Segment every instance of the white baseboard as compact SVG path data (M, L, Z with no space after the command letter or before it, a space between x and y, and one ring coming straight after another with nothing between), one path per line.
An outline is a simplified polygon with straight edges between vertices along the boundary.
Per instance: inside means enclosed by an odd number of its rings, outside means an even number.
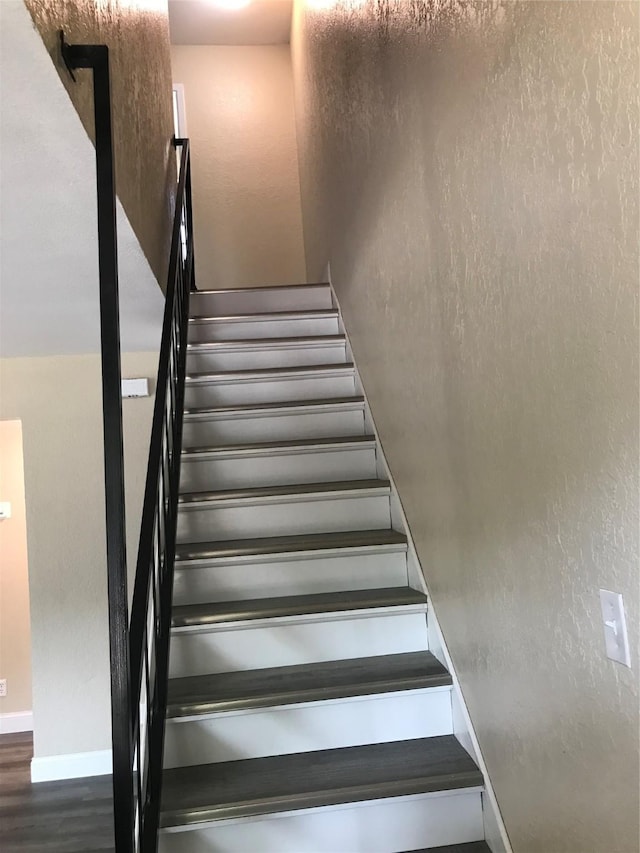
M33 716L31 711L25 711L21 712L10 712L0 714L0 734L24 732L33 730Z
M112 774L112 754L110 749L104 750L80 753L38 757L34 757L31 762L31 781L34 783Z

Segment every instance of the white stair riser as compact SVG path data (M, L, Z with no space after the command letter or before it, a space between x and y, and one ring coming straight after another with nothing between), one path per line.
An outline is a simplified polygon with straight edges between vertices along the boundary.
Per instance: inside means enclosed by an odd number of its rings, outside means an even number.
M218 418L205 420L185 418L183 426L183 444L184 448L210 446L228 443L253 443L261 441L272 441L339 436L363 435L365 430L364 425L364 414L362 409L350 410L240 417L226 419Z
M315 318L311 319L273 320L272 319L247 322L204 322L190 323L188 338L190 342L197 342L275 338L332 335L339 334L339 327L337 318Z
M383 616L364 616L313 622L269 624L263 627L205 632L173 632L170 645L169 677L173 678L236 670L246 670L407 652L427 649L426 618L424 612Z
M287 708L270 708L248 713L222 714L209 719L167 722L165 732L164 767L174 767L262 757L442 735L452 733L451 699L449 690L439 689L408 694L400 692L336 702L319 702Z
M373 552L368 554L268 562L230 562L224 565L182 568L176 564L174 575L173 601L176 605L275 597L351 590L407 586L406 554L402 552L377 554Z
M376 479L376 456L374 446L357 449L307 452L274 453L257 456L213 457L197 460L183 459L181 464L180 487L181 492L202 491L212 488L219 489L252 487L359 479Z
M328 345L253 349L246 348L226 351L189 351L187 358L187 374L195 372L211 372L229 370L264 369L269 368L325 364L338 364L346 362L346 352L344 343Z
M245 291L205 292L190 294L190 316L216 316L249 313L262 313L288 311L299 311L332 308L330 287L308 287L301 285L295 287L281 288L259 288Z
M384 800L289 813L285 816L230 822L212 828L178 832L161 832L159 853L269 853L391 853L481 840L484 836L481 793L477 791L464 792L452 791L438 795L391 798Z
M187 384L185 391L185 408L209 407L258 403L266 403L353 396L356 392L353 375L332 375L324 377L305 377L297 379L247 381L241 382L223 382L197 385Z
M336 498L320 500L303 500L254 505L242 505L213 509L178 511L177 541L181 543L315 533L390 528L390 509L388 495L370 497Z

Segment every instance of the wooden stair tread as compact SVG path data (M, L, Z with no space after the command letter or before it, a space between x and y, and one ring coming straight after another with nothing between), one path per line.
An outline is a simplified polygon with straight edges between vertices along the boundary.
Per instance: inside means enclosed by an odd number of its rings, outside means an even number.
M350 531L333 533L303 534L288 536L254 538L248 539L193 543L184 543L176 545L176 563L182 563L238 557L260 557L298 553L370 548L378 548L407 549L407 538L401 533L392 529L382 530Z
M172 628L193 628L219 625L223 623L287 617L370 609L416 606L426 607L427 598L424 594L408 587L394 587L381 589L348 591L233 601L198 604L182 605L172 608Z
M211 503L240 500L269 499L275 499L289 497L296 497L303 499L307 496L331 493L343 493L347 496L354 492L373 492L388 493L390 486L389 480L375 479L364 480L328 481L316 483L310 483L263 486L238 489L227 489L221 490L183 493L179 497L179 507L186 508L193 503Z
M474 841L465 843L442 846L435 848L425 848L417 850L407 851L404 853L491 853L491 850L485 841Z
M226 288L197 288L192 292L191 296L211 294L224 294L235 295L245 293L263 294L273 292L304 290L327 290L330 286L328 282L302 282L294 284L283 284Z
M250 415L254 413L263 415L273 412L294 412L298 410L312 411L316 409L331 408L364 408L364 396L353 395L355 396L281 401L262 403L231 404L222 406L190 407L185 409L184 414L187 420L199 418L213 417Z
M185 378L186 385L213 383L221 381L228 382L236 381L241 382L250 380L298 378L308 375L313 376L318 375L353 374L355 366L351 362L331 364L317 364L298 366L240 369L213 371L191 372Z
M337 319L339 315L338 309L303 309L286 311L266 312L240 313L221 315L204 316L197 315L189 318L189 324L200 324L233 322L267 322L283 320L328 319Z
M250 443L218 445L182 448L182 458L197 458L201 456L219 454L223 455L236 454L257 453L270 451L305 450L324 449L350 447L375 447L376 443L375 435L356 435L352 436L345 436L293 439L274 441L265 441Z
M405 690L411 690L452 685L452 679L444 666L428 651L421 651L364 658L332 661L309 664L170 679L167 713L169 718L175 718L235 710L244 710Z
M483 782L482 775L475 763L453 735L326 750L171 769L164 771L161 822L163 827L192 825L205 822L355 802L386 797L401 796L481 786Z
M190 342L187 346L188 353L211 352L217 352L227 350L276 349L285 348L326 347L346 344L346 336L341 334L333 334L329 335L315 335L266 338L253 338Z

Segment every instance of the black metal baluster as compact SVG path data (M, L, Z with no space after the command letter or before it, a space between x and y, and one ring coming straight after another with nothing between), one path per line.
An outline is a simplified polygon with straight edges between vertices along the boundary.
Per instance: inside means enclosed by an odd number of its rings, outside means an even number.
M171 603L176 537L190 290L195 289L189 140L173 140L182 149L151 436L131 617L128 612L125 542L124 489L114 177L111 126L108 49L103 45L67 45L61 32L60 40L63 57L71 73L76 68L93 68L95 108L102 357L103 367L103 407L112 712L113 770L115 846L117 853L155 853L157 846L167 688ZM141 702L146 694L146 711L142 713Z

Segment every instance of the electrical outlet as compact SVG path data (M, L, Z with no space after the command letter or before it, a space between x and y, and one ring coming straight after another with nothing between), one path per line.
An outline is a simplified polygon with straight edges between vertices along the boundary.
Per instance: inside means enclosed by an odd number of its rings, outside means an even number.
M7 679L0 679L0 697L6 697L7 695Z

